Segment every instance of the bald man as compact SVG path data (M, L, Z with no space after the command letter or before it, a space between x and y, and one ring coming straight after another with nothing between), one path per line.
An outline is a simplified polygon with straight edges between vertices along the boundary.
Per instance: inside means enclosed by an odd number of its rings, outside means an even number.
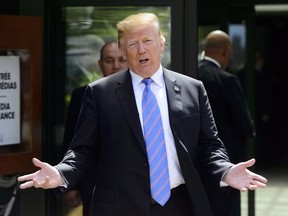
M247 158L245 156L247 140L254 137L255 133L254 126L239 79L234 75L225 71L231 60L233 49L230 37L224 32L216 29L208 34L205 41L204 54L204 58L200 61L198 69L198 78L203 82L206 89L219 133L219 137L224 143L227 149L229 157L232 163L237 163ZM240 194L239 191L233 189L225 191L215 187L211 187L207 179L207 188L215 216L240 216L241 210Z

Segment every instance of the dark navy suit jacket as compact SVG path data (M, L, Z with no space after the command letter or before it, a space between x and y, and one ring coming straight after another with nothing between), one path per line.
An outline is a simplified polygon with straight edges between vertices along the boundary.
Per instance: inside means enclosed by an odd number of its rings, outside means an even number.
M92 169L98 174L91 204L91 215L104 216L127 215L149 216L151 195L150 190L149 170L146 150L133 89L130 72L128 71L119 72L91 83L87 88L84 96L82 110L76 128L75 136L63 161L56 166L67 182L67 190L77 184L81 179L90 177L85 175L87 171ZM193 216L211 216L212 214L206 194L197 170L199 166L205 171L205 175L209 176L212 184L219 185L222 176L232 165L229 160L225 147L217 135L217 131L207 95L202 82L178 73L163 68L166 87L170 122L171 127L182 172L191 201Z
M247 139L255 137L255 131L253 119L252 119L240 81L237 76L222 70L214 63L205 59L200 62L198 70L198 79L202 81L206 89L216 123L220 138L225 145L231 162L236 163L246 160L245 154Z

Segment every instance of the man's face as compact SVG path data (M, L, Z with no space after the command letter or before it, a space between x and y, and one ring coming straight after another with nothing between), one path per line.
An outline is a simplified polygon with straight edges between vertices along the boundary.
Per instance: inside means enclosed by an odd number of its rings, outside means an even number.
M127 60L128 66L131 70L144 78L146 77L150 77L159 69L160 65L161 58L161 54L164 50L164 42L160 40L160 36L156 30L152 25L137 31L132 31L124 35L121 42L121 48Z
M108 76L114 73L127 68L127 64L126 59L121 52L121 51L116 43L113 43L106 46L103 51L103 58L98 61L99 66L103 74L103 76Z

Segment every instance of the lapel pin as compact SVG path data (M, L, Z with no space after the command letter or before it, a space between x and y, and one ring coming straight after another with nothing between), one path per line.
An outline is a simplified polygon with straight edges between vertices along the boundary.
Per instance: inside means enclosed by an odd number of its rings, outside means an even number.
M174 85L174 90L176 94L180 94L181 93L181 89L180 86L178 86Z

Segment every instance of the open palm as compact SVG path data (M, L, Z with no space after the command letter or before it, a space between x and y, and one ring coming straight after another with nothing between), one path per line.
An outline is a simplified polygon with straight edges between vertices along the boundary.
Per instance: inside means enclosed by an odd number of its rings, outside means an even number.
M52 166L47 163L42 162L36 158L33 158L33 163L35 166L40 168L41 169L33 173L18 177L18 181L21 182L26 181L20 185L20 188L23 189L29 188L31 187L47 189L50 188L54 188L63 185L63 181L61 176L58 170Z
M248 190L254 190L258 188L266 188L267 179L262 176L250 171L246 168L253 166L255 162L255 159L252 159L245 162L241 162L233 166L232 167L226 174L223 179L223 181L230 185L232 187L244 192Z

